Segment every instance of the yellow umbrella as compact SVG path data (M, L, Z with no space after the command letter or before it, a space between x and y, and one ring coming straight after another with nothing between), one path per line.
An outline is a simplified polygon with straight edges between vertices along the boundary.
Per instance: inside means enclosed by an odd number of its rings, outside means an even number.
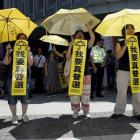
M73 35L77 30L83 30L85 33L87 30L87 28L85 26L86 23L90 23L89 24L92 30L100 21L100 20L95 17L90 13L84 9L83 8L79 8L79 9L70 10L62 9L57 12L53 15L49 17L40 24L49 32L55 34L69 35Z
M21 33L25 33L27 36L28 37L34 29L35 28L38 26L34 23L28 18L24 15L18 10L16 8L12 8L10 9L0 10L0 42L4 42L17 40L16 39L17 34Z
M140 10L136 9L125 9L123 10L122 10L113 14L110 14L105 17L101 23L96 29L95 31L104 36L122 36L122 35L121 31L123 27L127 24L133 24L135 28L135 32L139 32L140 30Z
M44 35L44 36L40 38L40 40L46 42L58 45L67 46L69 46L69 42L65 39L56 35Z

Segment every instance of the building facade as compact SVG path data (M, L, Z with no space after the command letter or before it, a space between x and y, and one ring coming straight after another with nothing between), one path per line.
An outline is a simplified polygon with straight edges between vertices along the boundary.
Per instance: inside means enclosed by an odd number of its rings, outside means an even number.
M46 32L44 28L40 25L48 16L50 16L62 8L65 9L71 9L80 8L80 7L84 8L95 16L99 19L102 20L107 14L119 11L125 8L134 9L140 9L140 0L3 0L4 2L4 9L6 9L14 7L18 9L24 14L28 17L30 17L30 19L38 25L38 29L37 27L30 36L29 39L33 46L35 52L36 49L35 48L39 46L42 46L42 42L39 42L39 38L46 34ZM115 45L117 41L117 38L115 38ZM96 38L98 38L98 34L97 33ZM46 46L45 45L44 43L44 49Z
M5 9L13 7L17 8L23 13L27 16L31 18L34 22L40 26L40 24L44 19L58 11L58 10L62 8L67 9L73 9L82 7L89 11L91 13L102 20L106 14L114 12L121 10L125 8L136 9L140 9L140 0L4 0L4 7ZM101 18L100 16L98 17L98 15L101 15Z

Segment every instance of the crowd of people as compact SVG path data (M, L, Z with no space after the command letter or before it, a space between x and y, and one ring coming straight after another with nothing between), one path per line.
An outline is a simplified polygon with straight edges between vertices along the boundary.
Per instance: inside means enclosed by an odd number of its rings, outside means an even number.
M105 51L104 44L104 40L100 38L101 39L96 39L94 34L92 30L90 29L89 24L85 25L89 32L90 38L88 41L87 46L85 65L84 76L83 83L82 96L70 95L71 108L73 112L73 118L78 118L78 112L82 109L84 114L86 118L91 118L89 111L90 109L90 99L94 99L94 91L96 91L96 97L104 97L102 93L102 87L104 86L103 92L107 94L107 89L113 88L114 90L116 86L116 74L117 76L117 93L118 91L116 103L114 110L114 114L110 117L117 118L122 116L125 110L127 97L127 92L128 86L130 79L130 72L128 52L127 45L129 42L125 38L126 35L134 35L135 29L133 25L126 25L122 30L122 34L124 37L124 41L118 42L116 46L116 50L115 54L110 50ZM31 99L32 95L31 87L32 79L35 79L35 93L46 93L47 96L55 95L58 92L62 93L62 89L58 75L58 68L57 66L60 61L60 59L63 64L63 69L67 61L71 59L73 52L73 39L65 53L59 53L56 49L54 45L52 50L49 51L47 59L42 54L42 49L38 47L38 54L33 57L32 53L28 45L26 49L28 53L28 57L27 62L28 62L27 75L27 92L26 96L20 96L21 104L22 102L23 120L25 122L29 122L29 119L26 114L27 109L29 101L29 96ZM10 66L9 67L6 81L4 81L1 97L0 98L4 98L4 93L6 89L9 98L8 102L13 116L12 120L12 124L18 124L18 118L16 114L16 107L18 96L11 96L12 71L13 61L13 52L14 48L11 48L10 44L6 46L6 52L3 63ZM133 107L133 115L140 119L140 93L138 93L133 95L132 103ZM77 30L74 35L74 39L85 39L85 33L81 30ZM25 34L22 33L17 36L17 40L28 40ZM68 86L69 84L70 74L66 76ZM47 92L44 89L44 85L46 86ZM80 96L81 98L81 108L80 105ZM118 74L115 73L118 71Z

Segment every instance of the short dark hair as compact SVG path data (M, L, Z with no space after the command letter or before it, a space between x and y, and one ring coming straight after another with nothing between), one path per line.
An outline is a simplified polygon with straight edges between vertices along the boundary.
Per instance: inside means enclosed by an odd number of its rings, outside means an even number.
M19 33L16 38L17 41L21 35L24 35L26 38L27 40L27 35L23 33Z
M74 40L76 36L76 35L78 32L82 32L84 36L85 39L85 33L81 30L77 30L74 35Z
M97 43L98 42L103 41L104 43L104 39L100 38L101 39L96 39L96 45Z
M108 49L110 50L107 50L107 53L110 54L112 53L112 50Z
M122 29L121 33L122 31L122 35L125 39L125 33L126 29L129 29L127 28L132 27L135 31L134 25L130 24L126 24Z
M54 50L50 50L48 56L50 57L51 52L54 52Z

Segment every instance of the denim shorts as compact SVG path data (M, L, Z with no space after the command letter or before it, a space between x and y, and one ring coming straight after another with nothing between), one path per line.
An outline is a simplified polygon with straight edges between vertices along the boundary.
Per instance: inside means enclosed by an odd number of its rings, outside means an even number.
M16 105L17 103L17 101L19 96L11 96L12 84L12 79L9 79L9 77L6 81L6 87L9 99L8 100L8 104L12 105ZM27 92L25 96L20 96L21 97L20 100L21 98L21 103L24 104L30 103L29 102L28 94L29 88L29 84L27 84Z

